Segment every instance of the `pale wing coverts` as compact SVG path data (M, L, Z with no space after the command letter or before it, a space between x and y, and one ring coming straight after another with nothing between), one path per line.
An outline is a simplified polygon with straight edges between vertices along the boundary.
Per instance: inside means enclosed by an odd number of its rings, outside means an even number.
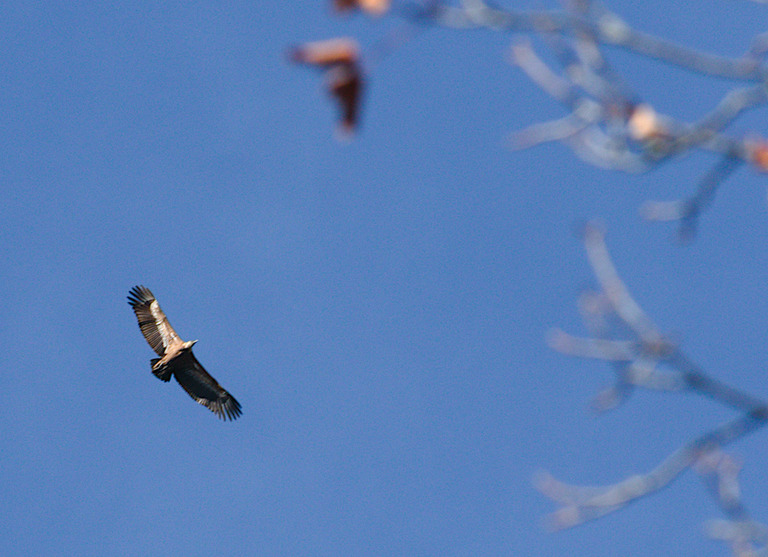
M175 332L151 291L143 286L136 286L131 290L128 299L137 317L141 331L148 343L158 356L164 356L169 347L183 342Z

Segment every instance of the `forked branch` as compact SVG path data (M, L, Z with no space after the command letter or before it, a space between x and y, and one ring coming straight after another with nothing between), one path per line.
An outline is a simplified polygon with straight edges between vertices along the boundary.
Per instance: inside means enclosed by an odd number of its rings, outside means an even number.
M669 485L686 470L695 467L727 519L708 523L707 530L711 536L728 542L736 555L748 555L747 551L768 550L768 530L751 519L741 500L735 460L721 451L723 447L763 427L768 421L768 402L711 377L688 359L677 344L670 342L634 299L620 277L609 255L603 232L593 223L584 228L583 238L588 258L600 288L599 293L589 295L588 302L579 304L594 338L576 337L557 329L549 335L549 345L565 355L608 361L616 372L615 385L598 394L596 408L606 411L625 401L635 388L696 393L739 411L740 415L694 438L675 451L650 472L633 476L612 485L591 487L571 485L559 481L544 471L534 479L536 488L559 505L559 509L550 516L550 526L554 529L568 528L604 516ZM630 338L617 338L621 333Z

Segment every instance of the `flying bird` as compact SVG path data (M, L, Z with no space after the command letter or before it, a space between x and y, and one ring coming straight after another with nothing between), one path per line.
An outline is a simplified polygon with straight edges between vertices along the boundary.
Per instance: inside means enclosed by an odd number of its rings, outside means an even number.
M357 125L360 100L363 84L362 73L359 66L359 50L356 41L346 38L338 38L327 40L307 43L289 50L289 58L294 62L319 67L325 70L326 84L330 94L338 101L341 113L341 122L340 127L343 134L347 136L353 133Z
M192 352L192 347L198 340L184 342L175 332L151 291L144 286L135 286L129 291L128 302L136 315L142 334L159 357L151 359L152 373L164 382L169 382L171 374L187 393L200 404L206 407L223 420L233 420L241 415L241 407L237 400L224 389L199 363Z
M333 0L334 9L339 12L344 12L358 8L373 15L379 16L384 14L389 8L390 4L390 0Z

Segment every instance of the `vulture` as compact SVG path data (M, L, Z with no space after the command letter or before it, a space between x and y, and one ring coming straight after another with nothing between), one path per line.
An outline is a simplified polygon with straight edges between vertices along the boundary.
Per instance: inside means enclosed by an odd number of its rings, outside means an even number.
M289 59L294 62L318 67L325 70L326 84L330 95L338 101L341 113L341 120L340 129L343 135L348 137L354 132L358 118L358 111L363 84L362 73L359 66L358 44L353 40L346 38L337 38L328 40L306 43L290 50L288 54Z
M134 286L130 291L127 299L137 318L140 329L147 342L159 357L151 359L151 368L153 375L167 383L172 375L185 391L197 402L210 410L223 420L233 420L241 415L241 407L237 400L224 389L199 363L192 352L192 347L197 341L183 341L173 329L152 292L146 286Z

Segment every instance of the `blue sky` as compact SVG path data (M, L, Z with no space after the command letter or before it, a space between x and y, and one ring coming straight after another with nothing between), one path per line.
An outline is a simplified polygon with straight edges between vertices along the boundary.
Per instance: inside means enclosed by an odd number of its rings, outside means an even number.
M558 143L513 153L504 146L510 132L566 113L505 61L512 36L484 31L426 30L371 69L359 136L347 145L332 139L336 115L315 71L286 64L283 51L291 44L343 35L357 37L365 51L401 23L395 18L333 17L327 3L266 2L4 3L0 10L4 52L0 60L0 133L3 137L0 272L5 297L0 326L1 351L0 534L6 555L721 555L726 548L705 538L701 523L720 515L696 476L689 472L669 488L595 523L552 535L540 526L554 506L530 486L533 472L544 467L566 482L609 483L652 468L676 447L734 414L697 397L640 393L616 412L594 419L586 404L611 378L608 366L565 358L546 347L545 335L553 325L583 335L574 301L593 281L574 228L588 218L602 219L617 266L641 305L712 375L761 396L765 389L768 241L767 178L743 167L723 185L692 246L675 243L673 225L642 222L637 209L646 199L672 199L690 194L715 157L696 153L645 175L628 176L588 166ZM191 400L176 383L161 384L149 372L152 355L124 298L135 283L150 286L182 338L199 340L194 353L211 374L242 403L243 417L226 424ZM640 5L624 1L611 4L632 25L692 46L736 57L761 30L767 8L751 2L702 2L696 11L654 0ZM639 95L664 112L691 119L709 109L734 84L697 76L612 50L612 58ZM743 491L754 517L768 522L765 433L760 432L730 448L744 462ZM765 132L764 109L737 122L733 135Z

